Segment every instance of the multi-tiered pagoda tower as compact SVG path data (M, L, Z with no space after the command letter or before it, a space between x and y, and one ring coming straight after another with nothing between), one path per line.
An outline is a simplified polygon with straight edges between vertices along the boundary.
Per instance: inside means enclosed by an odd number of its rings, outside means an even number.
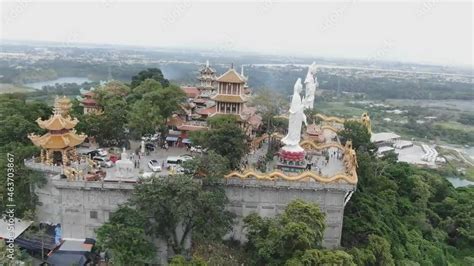
M216 86L216 71L211 67L210 66L208 59L205 66L200 69L200 74L198 78L200 82L200 86L198 88L200 91L200 95L203 97L210 97L214 91Z
M231 114L237 116L238 120L241 121L245 120L242 114L245 108L245 104L247 101L247 97L245 94L244 88L246 81L245 77L241 76L234 68L230 68L229 70L219 77L217 79L217 94L211 98L216 102L216 112L212 115L227 114Z
M86 90L82 89L80 90L82 97L77 95L77 99L83 107L83 110L84 114L99 114L101 113L101 109L99 105L95 99L95 88L92 87L90 90Z
M71 161L78 160L78 157L76 151L76 146L82 143L87 136L83 134L77 134L74 128L79 121L75 117L74 119L69 115L69 111L72 105L70 100L65 96L63 97L56 97L55 101L53 114L46 121L39 118L36 121L41 128L47 130L48 132L42 136L31 134L28 137L36 146L41 147L41 162L45 164L57 164L68 165Z

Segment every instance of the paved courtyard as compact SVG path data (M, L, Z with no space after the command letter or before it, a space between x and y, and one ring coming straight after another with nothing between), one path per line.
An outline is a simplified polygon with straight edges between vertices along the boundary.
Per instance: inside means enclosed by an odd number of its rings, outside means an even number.
M162 168L162 172L156 172L158 175L165 176L169 174L169 172L166 168L166 160L168 156L193 155L192 153L185 148L178 148L172 147L167 150L159 148L152 152L147 153L146 155L140 156L133 154L135 149L126 151L128 155L130 160L135 163L135 160L137 163L137 168L132 169L133 176L140 177L144 173L149 174L153 172L148 166L148 162L153 159L158 161ZM105 180L108 181L116 181L123 180L118 173L118 169L115 165L110 168L101 167L107 174ZM79 148L77 152L81 153L89 151L90 149L83 148ZM129 180L135 180L138 178L132 178Z
M307 164L311 164L311 170L317 173L322 176L328 177L333 176L339 173L343 173L345 169L344 163L342 157L342 151L336 148L329 148L327 151L328 156L328 160L326 160L326 156L321 152L307 152L308 157L306 161ZM267 152L268 148L268 143L262 143L261 147L254 152L250 153L246 158L250 167L258 170L258 160L263 161ZM273 160L267 163L266 168L266 172L272 171L277 169L278 159L276 155Z

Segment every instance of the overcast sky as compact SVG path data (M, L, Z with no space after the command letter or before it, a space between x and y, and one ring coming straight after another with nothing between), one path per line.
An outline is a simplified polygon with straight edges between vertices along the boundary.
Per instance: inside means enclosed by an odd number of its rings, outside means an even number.
M1 38L9 40L35 40L54 41L67 44L79 42L90 43L125 44L147 46L208 48L231 52L232 50L264 52L278 54L357 58L372 60L395 60L425 63L472 65L473 30L472 3L447 3L434 0L407 3L339 2L295 3L273 1L216 3L183 1L154 3L137 1L130 3L111 0L91 2L70 2L66 3L19 0L1 4Z

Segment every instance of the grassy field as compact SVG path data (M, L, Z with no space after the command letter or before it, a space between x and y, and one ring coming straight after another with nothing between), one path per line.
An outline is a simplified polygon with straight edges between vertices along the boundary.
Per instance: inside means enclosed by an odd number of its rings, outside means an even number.
M344 102L317 102L319 103L315 103L314 107L317 112L322 114L349 118L352 117L360 117L366 110L348 105L348 103Z
M469 131L474 132L474 126L465 125L455 121L451 121L447 122L436 122L435 125L438 125L442 127L452 129L465 131Z
M7 93L24 93L34 91L34 89L26 87L20 85L16 85L7 83L0 83L0 94Z
M451 174L463 178L474 181L474 166L468 163L466 163L464 159L460 158L458 153L454 150L445 148L437 147L439 154L447 158L448 162L438 170L442 172L442 174L449 175Z

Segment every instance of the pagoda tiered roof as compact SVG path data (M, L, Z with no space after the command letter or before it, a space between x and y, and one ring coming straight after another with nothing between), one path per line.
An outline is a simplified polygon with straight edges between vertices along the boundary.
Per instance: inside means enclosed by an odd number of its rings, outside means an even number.
M40 128L48 130L48 133L41 136L33 134L28 135L28 137L33 143L35 145L47 150L52 149L63 149L76 146L82 143L87 136L83 134L77 134L74 128L77 124L79 122L77 118L72 118L68 113L70 109L70 100L65 97L56 97L54 107L54 112L47 121L39 118L36 121Z
M217 94L210 99L221 102L238 103L244 103L248 101L241 95L235 95L221 94Z
M44 129L51 130L71 129L75 127L79 121L75 118L73 119L69 116L65 117L58 113L56 113L48 119L47 120L43 120L39 117L36 121L39 126Z
M214 74L216 72L211 66L210 68L209 61L206 61L206 65L200 69L200 73L203 74Z
M47 133L41 136L36 135L31 133L28 137L32 141L34 145L44 148L51 149L63 149L67 147L72 147L76 146L80 144L84 141L87 136L83 134L77 134L74 129L73 131L69 131L63 134L55 134Z
M237 83L241 83L241 84L246 82L246 78L240 75L236 70L232 68L217 78L217 81L220 82Z

